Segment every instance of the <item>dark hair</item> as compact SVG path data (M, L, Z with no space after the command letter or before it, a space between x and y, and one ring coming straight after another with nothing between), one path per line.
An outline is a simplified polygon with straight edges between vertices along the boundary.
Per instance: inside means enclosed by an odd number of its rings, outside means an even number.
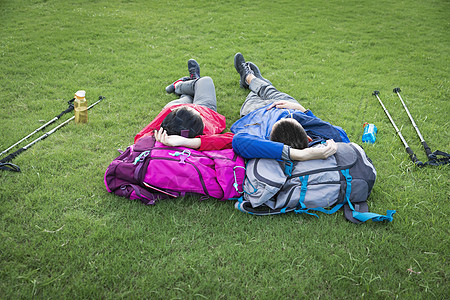
M294 148L297 149L303 149L308 147L308 138L306 133L302 126L294 119L282 119L276 123L273 128L270 137L271 141L279 142Z
M182 135L186 137L192 138L199 135L203 135L204 124L202 119L199 114L194 112L193 109L189 109L186 107L181 107L170 112L164 119L160 125L166 130L168 135ZM188 131L188 135L185 135L183 131Z

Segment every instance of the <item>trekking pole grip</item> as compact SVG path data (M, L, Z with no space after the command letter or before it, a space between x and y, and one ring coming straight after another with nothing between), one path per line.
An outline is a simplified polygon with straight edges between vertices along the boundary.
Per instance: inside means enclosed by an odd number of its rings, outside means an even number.
M430 148L424 140L422 143L422 144L426 153L426 154L429 159L432 154L432 152Z
M413 162L420 167L422 167L424 164L420 161L419 161L414 153L410 147L406 147L406 152L409 154L410 158L412 161Z
M62 112L57 116L58 119L65 114L70 112L74 110L74 106L73 105L71 106Z
M74 106L73 101L74 103L75 98L72 98L72 99L68 101L68 103L69 107L65 110L62 112L57 116L55 117L58 119L65 114L70 112L74 110Z
M380 95L379 94L380 92L376 90L371 94L374 96Z
M394 93L398 93L401 92L401 89L397 87L398 88L394 88L393 91Z
M12 153L6 157L1 160L0 159L0 163L7 163L11 161L17 156L24 151L26 150L23 148L21 148L16 151Z

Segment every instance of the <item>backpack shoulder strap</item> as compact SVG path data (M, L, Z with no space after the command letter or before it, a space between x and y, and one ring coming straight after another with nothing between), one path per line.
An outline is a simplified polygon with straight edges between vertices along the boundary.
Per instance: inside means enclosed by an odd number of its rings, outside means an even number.
M370 219L374 221L387 221L391 222L393 219L393 214L397 211L393 210L387 210L386 215L382 215L368 212L368 207L366 202L358 203L358 207L359 211L356 210L354 206L350 201L351 188L351 184L352 178L348 169L341 171L345 178L346 178L347 184L346 192L345 197L345 209L347 213L344 212L345 217L350 221L354 223L358 223L365 222Z
M377 222L382 221L387 221L391 222L396 211L394 210L387 210L386 215L382 215L374 213L368 212L368 206L366 201L355 204L351 204L350 200L352 177L350 174L349 169L341 170L341 172L346 179L346 183L345 202L335 205L331 210L327 210L322 207L312 208L306 208L302 202L302 198L303 192L306 193L306 187L307 179L302 181L302 192L300 198L299 204L300 208L295 210L296 213L306 213L318 217L317 215L310 212L311 211L318 211L323 213L330 214L334 213L344 206L344 215L346 219L352 222L357 224L365 222L370 219Z
M360 202L362 203L353 204L351 207L348 203L344 205L344 215L346 219L352 222L357 224L365 222L370 219L376 222L385 221L393 222L393 215L397 212L394 210L387 210L386 215L381 215L376 213L372 213L368 211L367 202Z

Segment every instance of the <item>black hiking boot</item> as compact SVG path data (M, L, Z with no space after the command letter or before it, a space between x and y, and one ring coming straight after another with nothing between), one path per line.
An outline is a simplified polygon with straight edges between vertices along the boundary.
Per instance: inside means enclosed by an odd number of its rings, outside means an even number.
M272 85L272 83L268 80L266 78L262 77L261 73L259 69L255 64L251 62L247 62L247 63L252 71L253 71L255 77L256 77Z
M181 81L187 81L192 79L189 77L182 77L166 87L165 89L167 93L174 93L175 91L175 84Z
M200 67L196 60L194 59L189 59L188 62L188 70L190 75L190 79L194 79L193 80L200 78Z
M250 74L254 74L254 73L250 68L248 64L246 63L244 58L242 54L238 52L235 56L234 59L234 63L236 71L240 74L240 86L244 88L249 88L249 86L246 81L246 77Z

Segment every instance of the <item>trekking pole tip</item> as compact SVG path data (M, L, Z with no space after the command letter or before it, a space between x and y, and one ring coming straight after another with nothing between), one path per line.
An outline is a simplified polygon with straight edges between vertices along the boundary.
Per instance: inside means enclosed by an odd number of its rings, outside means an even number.
M398 88L394 88L393 91L394 93L398 93L401 92L401 89L397 87Z
M377 96L380 92L376 90L372 93L373 96Z

